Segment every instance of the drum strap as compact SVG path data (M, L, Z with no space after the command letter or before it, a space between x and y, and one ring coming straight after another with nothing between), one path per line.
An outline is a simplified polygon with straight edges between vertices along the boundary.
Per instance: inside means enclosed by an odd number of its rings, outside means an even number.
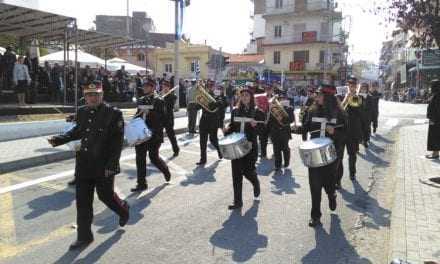
M327 118L323 118L314 117L312 118L312 122L314 122L321 123L320 134L320 138L325 137L325 132L327 124L328 123L332 124L336 124L337 120L335 119L331 119L330 122Z

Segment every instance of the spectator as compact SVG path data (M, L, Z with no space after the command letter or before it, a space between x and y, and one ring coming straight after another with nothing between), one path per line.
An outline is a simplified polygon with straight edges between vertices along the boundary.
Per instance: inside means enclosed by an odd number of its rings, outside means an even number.
M429 101L427 112L427 117L429 120L428 138L427 147L427 151L432 151L432 155L426 155L426 158L431 159L439 159L440 145L440 136L439 138L440 132L440 80L433 80L431 83L431 90L432 96Z
M16 87L16 91L18 99L18 103L21 105L25 105L25 94L27 89L31 82L31 78L29 74L28 68L24 63L23 65L24 60L22 56L20 56L14 67L13 72L13 82Z

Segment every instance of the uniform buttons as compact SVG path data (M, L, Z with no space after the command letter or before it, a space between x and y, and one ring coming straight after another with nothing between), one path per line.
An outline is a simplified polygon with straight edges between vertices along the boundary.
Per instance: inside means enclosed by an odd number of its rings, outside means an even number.
M88 141L88 138L83 139L86 141Z
M94 114L94 110L93 110L89 113Z
M88 151L88 148L84 148L84 151Z
M88 128L85 130L88 132L91 130Z
M87 121L91 123L93 121L90 119Z

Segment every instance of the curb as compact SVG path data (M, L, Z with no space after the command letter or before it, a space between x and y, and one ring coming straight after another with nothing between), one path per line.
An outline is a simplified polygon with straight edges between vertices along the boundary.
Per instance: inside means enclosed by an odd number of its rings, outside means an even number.
M75 151L60 151L58 152L49 154L23 159L13 161L0 164L0 174L8 173L19 170L47 164L50 163L61 161L73 158L75 157ZM189 130L186 126L185 128L179 128L174 130L176 135L185 133ZM229 121L229 119L225 119L225 121ZM164 136L166 138L166 132Z

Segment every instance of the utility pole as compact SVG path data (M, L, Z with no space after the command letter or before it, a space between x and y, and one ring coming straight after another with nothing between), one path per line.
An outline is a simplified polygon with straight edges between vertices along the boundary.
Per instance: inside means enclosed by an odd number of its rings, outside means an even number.
M174 85L178 84L176 85L179 87L176 89L177 97L175 108L179 109L180 93L180 86L179 65L179 44L180 40L179 23L179 0L174 0L175 2L175 38L174 51L175 55L174 62L175 62L174 69Z
M127 0L126 3L126 30L127 38L130 38L130 24L129 17L130 19L129 14L129 0ZM131 56L131 52L130 47L127 47L127 55L130 56Z

